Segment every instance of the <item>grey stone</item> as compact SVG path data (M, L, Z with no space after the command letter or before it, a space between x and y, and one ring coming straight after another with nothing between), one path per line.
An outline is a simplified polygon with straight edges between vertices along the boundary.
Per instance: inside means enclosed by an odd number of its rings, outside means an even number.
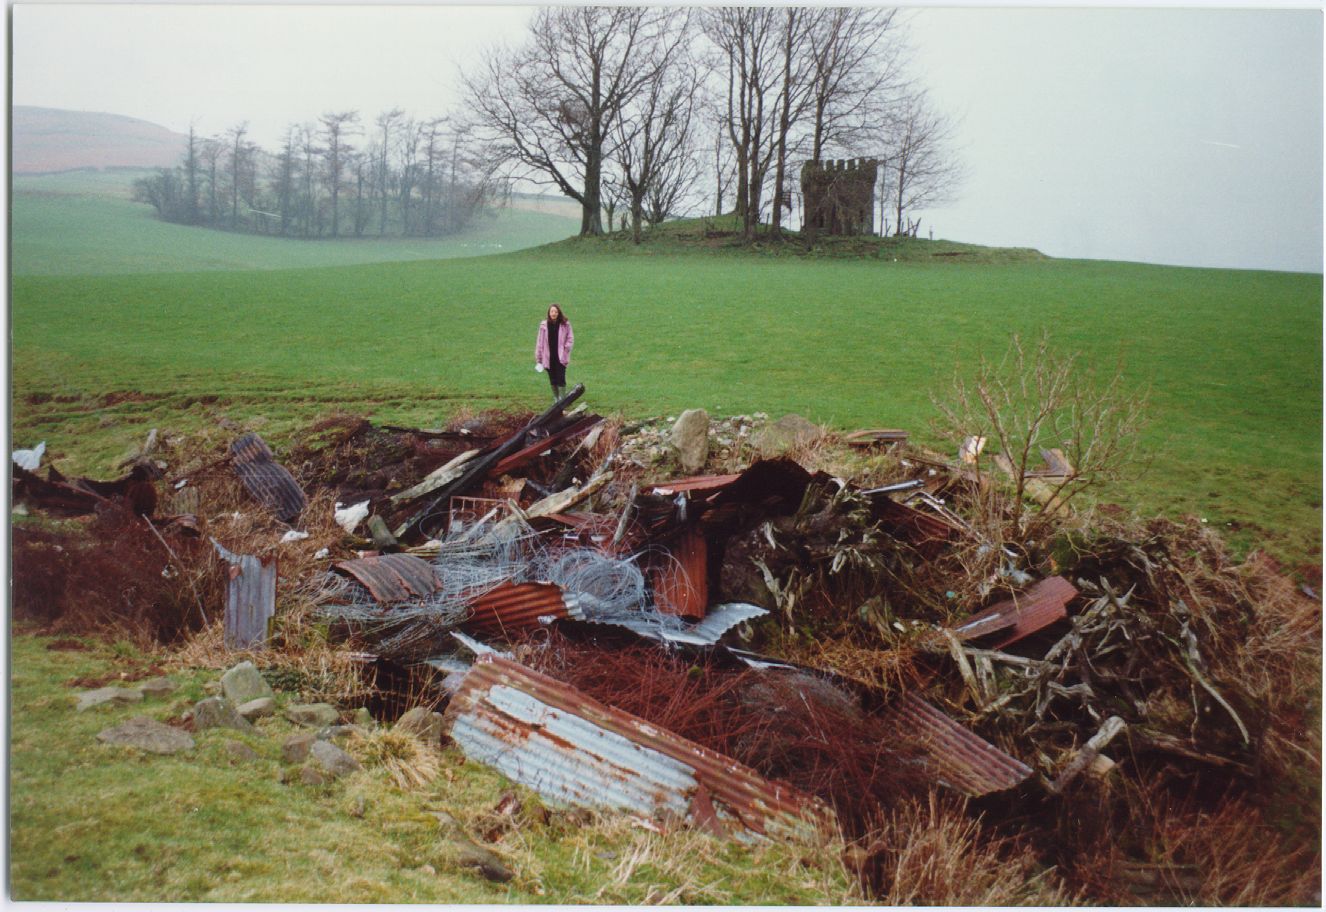
M237 761L245 762L256 760L259 755L250 746L239 741L231 740L226 742L225 749L231 758Z
M170 679L166 677L159 677L138 683L135 688L144 696L164 696L171 693L175 690L177 685Z
M133 718L118 726L104 730L97 735L98 740L111 745L127 746L157 754L172 754L180 751L192 749L196 743L188 733L146 717Z
M375 724L371 713L367 707L361 706L355 710L354 717L354 723L367 729Z
M243 661L230 669L220 678L224 695L238 705L263 697L274 697L273 692L251 661Z
M415 735L427 745L435 747L440 745L443 728L443 717L441 713L435 712L426 707L419 706L411 709L402 715L395 725L396 729L406 731Z
M315 734L308 732L302 732L293 735L286 739L282 746L282 757L288 763L301 763L307 758L311 748L316 739Z
M274 697L262 697L246 702L239 706L237 711L243 717L251 722L257 719L273 716L276 710L276 703Z
M672 427L671 436L671 443L677 452L683 472L692 473L700 471L704 466L708 456L709 440L708 442L709 417L705 409L691 409L683 412Z
M251 730L251 723L239 714L234 704L225 697L213 696L199 701L193 708L193 720L195 732L213 728L227 728L244 731Z
M315 741L309 751L309 758L312 763L333 777L338 777L361 769L361 764L352 756L328 741Z
M203 691L209 695L218 695L222 693L222 686L219 681L208 681L203 684Z
M312 704L293 704L288 706L284 714L286 719L297 724L315 727L324 727L336 723L339 715L335 707L325 703L316 703Z
M310 766L305 766L300 769L298 774L300 779L304 784L316 786L330 783L336 777L322 769Z
M76 706L76 711L81 712L85 710L110 703L125 704L143 701L143 695L139 690L116 687L104 687L99 689L78 694L78 702Z
M331 725L318 730L315 736L317 740L334 742L347 740L352 734L366 734L366 730L358 725L350 724L348 725Z
M457 839L453 841L457 867L474 870L490 881L506 883L514 877L513 873L496 853L467 839Z
M777 455L807 444L821 436L823 432L821 428L803 417L793 414L783 416L777 421L764 427L753 436L752 443L762 455Z

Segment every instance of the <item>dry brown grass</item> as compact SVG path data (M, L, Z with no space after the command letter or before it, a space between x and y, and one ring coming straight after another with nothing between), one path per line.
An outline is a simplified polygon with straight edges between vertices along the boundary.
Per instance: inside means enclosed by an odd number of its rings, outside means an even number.
M988 832L979 820L968 816L963 803L944 799L932 792L927 799L908 800L893 809L868 841L850 854L873 889L873 899L885 905L936 905L986 907L1020 905L1055 906L1070 904L1076 900L1053 868L1045 868L1026 846Z
M441 754L436 750L432 749L412 732L395 728L372 728L353 733L348 743L349 750L369 768L381 767L397 787L403 790L423 788L436 779L441 770Z

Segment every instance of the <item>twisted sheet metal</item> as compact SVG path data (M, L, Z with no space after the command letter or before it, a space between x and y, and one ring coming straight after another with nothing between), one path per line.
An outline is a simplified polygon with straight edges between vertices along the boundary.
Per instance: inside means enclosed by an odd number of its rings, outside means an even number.
M1067 616L1066 605L1078 595L1078 590L1063 577L1055 576L1041 580L1014 598L1000 602L971 617L952 630L960 639L968 640L1004 631L1001 636L991 644L991 648L1000 649Z
M566 595L558 586L547 583L504 583L470 602L470 616L461 624L462 628L480 634L506 636L569 617L568 600L574 605L574 598Z
M1013 788L1030 776L1032 771L1029 767L990 744L914 693L907 693L892 703L884 713L884 720L927 753L926 766L935 776L939 783L973 797Z
M786 838L814 842L833 829L835 815L820 801L786 785L770 782L746 766L627 713L595 701L574 688L507 659L482 655L465 677L449 706L443 723L468 757L493 767L552 802L617 810L666 822L681 820L743 838Z
M438 590L441 586L433 567L428 561L413 555L405 554L389 554L335 562L332 568L351 575L366 588L378 603L387 605L429 596Z
M230 447L235 472L251 495L270 509L284 522L293 523L308 504L306 496L289 471L275 461L274 454L258 434L250 432L235 440Z
M247 649L263 645L268 637L270 619L274 616L277 573L277 562L275 558L265 563L255 556L234 554L212 538L212 543L221 557L229 563L224 620L224 642L228 649Z

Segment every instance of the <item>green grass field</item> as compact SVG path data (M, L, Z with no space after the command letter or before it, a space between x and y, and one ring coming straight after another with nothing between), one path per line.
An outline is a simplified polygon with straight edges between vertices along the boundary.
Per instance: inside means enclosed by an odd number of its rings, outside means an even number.
M712 413L797 412L835 427L896 426L948 451L927 429L958 365L1005 349L1011 334L1049 332L1060 351L1077 351L1107 370L1122 356L1130 383L1152 388L1153 421L1144 439L1149 464L1138 478L1105 494L1144 514L1193 512L1228 531L1239 548L1261 543L1295 564L1320 562L1322 396L1322 276L989 255L975 262L930 253L963 248L939 241L904 244L899 258L848 259L712 252L704 256L610 241L592 245L577 241L502 256L282 270L13 276L14 442L23 447L44 438L66 467L99 475L149 425L184 430L223 416L251 423L279 445L304 421L336 409L366 412L379 420L435 426L458 407L532 407L546 398L547 382L533 371L534 329L548 302L560 301L573 319L578 339L570 379L585 383L593 408L644 417L702 405ZM145 225L172 235L160 254L181 263L217 234L123 217L121 234ZM55 214L45 223L15 219L16 245L59 245ZM309 244L220 236L224 240L289 248L292 263ZM65 264L71 274L85 260L75 252ZM135 258L112 245L103 255Z
M457 237L318 240L300 241L188 228L157 221L150 206L129 200L132 180L149 172L120 170L14 177L11 201L12 231L11 270L14 275L96 275L153 272L191 272L203 270L274 269L465 257L532 247L561 239L578 229L578 223L562 216L515 209L479 219L472 231Z

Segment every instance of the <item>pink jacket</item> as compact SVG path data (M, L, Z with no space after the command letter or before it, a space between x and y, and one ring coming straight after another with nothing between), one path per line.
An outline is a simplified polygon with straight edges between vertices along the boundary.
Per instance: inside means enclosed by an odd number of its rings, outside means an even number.
M564 365L569 365L574 338L571 323L568 321L562 324L558 336L559 345L558 360ZM535 352L536 362L546 368L550 368L547 319L540 322L537 338Z

